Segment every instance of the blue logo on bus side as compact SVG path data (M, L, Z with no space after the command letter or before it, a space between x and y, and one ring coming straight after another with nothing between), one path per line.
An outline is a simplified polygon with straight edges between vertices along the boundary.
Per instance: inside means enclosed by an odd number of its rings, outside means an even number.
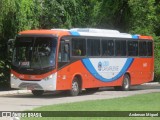
M110 65L109 61L102 61L104 62L99 62L98 65L98 69L99 71L110 72L117 71L115 72L119 71L119 66L118 65L116 66Z
M98 70L100 71L104 71L104 68L109 67L109 61L102 61L104 62L99 62L98 65Z
M101 71L102 67L102 62L99 62L98 65L98 70Z

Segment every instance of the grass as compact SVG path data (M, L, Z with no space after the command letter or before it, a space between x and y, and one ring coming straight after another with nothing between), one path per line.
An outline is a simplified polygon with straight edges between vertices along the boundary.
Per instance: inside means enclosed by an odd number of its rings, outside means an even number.
M160 97L160 93L150 93L148 94L138 95L122 98L111 99L103 100L99 100L80 102L72 103L55 105L45 106L34 109L34 111L156 111L160 111L160 102L159 104ZM57 117L53 118L49 117L45 117L43 118L37 118L40 120L52 120L56 119L61 120L82 120L82 119L89 120L93 119L94 120L105 120L109 119L114 120L136 120L152 120L152 119L156 120L156 119L158 120L158 117L154 118L148 117L124 117L126 118L118 117L109 117L111 118L105 117L83 117L79 118L75 117ZM36 118L26 118L22 120L36 120ZM117 114L116 112L114 113ZM74 100L74 97L73 98Z

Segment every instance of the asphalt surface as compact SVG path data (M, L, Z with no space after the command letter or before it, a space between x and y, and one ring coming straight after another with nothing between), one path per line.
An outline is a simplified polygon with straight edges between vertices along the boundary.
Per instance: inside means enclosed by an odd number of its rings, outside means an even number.
M5 91L0 91L0 111L18 111L31 110L34 108L42 106L55 104L68 103L82 101L90 100L105 99L109 99L123 97L132 96L132 95L149 93L156 92L160 92L160 84L158 83L153 83L151 84L145 84L138 86L136 86L132 87L130 91L116 91L111 87L102 88L98 91L95 93L88 93L84 91L78 96L74 97L69 96L64 93L58 92L47 93L40 97L36 97L32 95L31 91L23 90Z

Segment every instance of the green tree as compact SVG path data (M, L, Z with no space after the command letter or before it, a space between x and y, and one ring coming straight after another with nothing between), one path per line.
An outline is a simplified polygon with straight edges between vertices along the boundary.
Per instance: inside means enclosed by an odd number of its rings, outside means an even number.
M127 32L129 24L128 23L128 17L130 13L128 4L128 0L112 0L108 1L104 0L91 0L89 10L90 8L90 20L89 22L91 26L101 28L113 29L117 29L122 31L126 31Z
M160 47L159 37L156 36L156 33L158 36L159 27L160 27L159 23L160 19L159 17L160 7L158 3L160 2L157 0L148 0L144 1L138 0L129 0L129 4L131 12L130 23L130 32L135 34L136 33L144 35L150 35L154 37L154 43L155 61L155 79L157 82L160 78L160 67L159 63L160 59Z
M2 1L0 1L0 12L1 10L0 15L0 40L1 42L1 38L2 28Z
M86 17L88 19L86 15L87 5L89 4L86 4L88 0L80 0L82 1L76 0L42 0L41 3L42 13L41 11L40 20L41 28L48 28L46 29L53 28L65 28L78 27L85 26L86 21Z
M156 10L156 14L157 20L155 24L155 30L154 28L155 32L156 36L157 36L154 43L155 49L155 79L156 81L160 81L160 63L159 65L160 57L160 28L159 30L160 26L160 23L159 25L160 21L160 13L159 15L160 11L160 0L154 0L156 1L155 4Z
M40 3L39 3L35 0L17 0L15 1L16 7L16 30L17 28L16 32L17 32L28 29L37 29L35 28L39 27L39 16L40 12L39 14L40 11L37 10L39 10L38 6L39 8Z
M72 17L71 15L72 21L72 27L90 27L92 26L93 28L93 24L91 22L92 17L91 19L91 13L93 9L93 7L91 3L95 4L94 3L96 2L93 1L92 3L92 0L76 0L76 4L77 3L74 7L73 10L74 8L74 12L72 12ZM71 11L70 12L71 14Z
M43 28L48 28L46 29L54 28L58 28L62 27L64 23L63 24L64 13L65 11L63 6L61 6L59 2L56 1L58 0L42 0L41 3L41 7L40 22L40 27Z
M156 0L155 5L156 9L156 13L157 21L155 27L155 34L158 36L160 36L160 13L159 15L160 11L160 0Z
M156 13L155 0L144 0L146 1L138 0L129 0L129 3L128 1L130 8L131 13L130 20L130 31L133 33L135 33L149 35L153 35L155 26L157 24L155 24L157 20Z
M1 6L0 9L1 9L0 16L1 16L0 19L0 85L4 86L4 84L5 86L7 82L8 84L9 74L9 67L7 63L8 63L8 60L5 58L7 58L6 54L7 48L6 50L7 46L7 39L9 39L9 35L11 37L13 37L14 31L13 32L14 25L12 21L14 19L14 15L15 9L14 0L13 1L9 0L1 0L0 5Z
M0 82L4 83L8 82L10 74L9 69L10 60L8 55L7 54L7 45L8 39L12 38L16 37L15 36L19 31L28 29L37 28L39 24L38 18L36 10L37 10L36 0L34 1L30 0L24 1L26 0L1 0L0 3L0 11L1 9L0 16ZM4 85L5 84L0 84L0 85Z
M139 34L150 35L154 36L155 40L155 60L156 64L155 68L156 76L160 75L159 65L160 57L160 44L159 40L157 36L160 35L160 23L159 25L160 17L160 0L144 0L146 1L138 0L0 0L0 79L3 80L9 79L9 61L8 57L6 53L7 49L7 42L9 38L14 38L16 34L20 31L30 29L41 29L62 28L85 27L90 27L110 29L116 29L125 32L129 32L135 34Z

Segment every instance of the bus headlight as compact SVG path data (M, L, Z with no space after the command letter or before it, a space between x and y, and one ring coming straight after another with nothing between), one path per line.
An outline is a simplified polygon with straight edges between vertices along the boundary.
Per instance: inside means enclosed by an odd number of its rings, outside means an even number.
M53 75L51 75L49 76L43 79L46 81L53 78Z
M11 74L11 77L14 79L19 79L13 74Z

